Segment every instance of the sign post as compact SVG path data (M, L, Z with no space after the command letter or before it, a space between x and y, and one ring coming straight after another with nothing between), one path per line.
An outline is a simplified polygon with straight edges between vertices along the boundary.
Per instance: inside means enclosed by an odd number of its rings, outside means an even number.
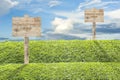
M28 64L29 62L29 49L28 51L29 47L29 37L24 37L24 64Z
M28 64L29 62L29 37L39 37L40 35L40 18L38 17L34 18L27 16L29 15L24 15L24 17L13 17L12 22L13 27L12 30L12 35L16 37L24 37L24 64Z
M85 22L92 22L93 23L92 34L93 34L92 39L95 40L96 38L96 22L104 22L104 10L102 9L98 9L92 8L94 9L86 10L85 11Z
M93 22L93 29L92 27L93 31L92 29L93 36L92 39L95 40L96 38L96 22Z

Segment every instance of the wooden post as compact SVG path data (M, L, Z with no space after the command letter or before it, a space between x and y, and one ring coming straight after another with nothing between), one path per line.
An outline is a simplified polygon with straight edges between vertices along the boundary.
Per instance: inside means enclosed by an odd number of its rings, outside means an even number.
M92 31L93 35L92 39L95 40L96 38L96 22L93 22L93 27Z
M28 51L29 47L29 37L24 37L24 64L28 64L29 62L29 49Z

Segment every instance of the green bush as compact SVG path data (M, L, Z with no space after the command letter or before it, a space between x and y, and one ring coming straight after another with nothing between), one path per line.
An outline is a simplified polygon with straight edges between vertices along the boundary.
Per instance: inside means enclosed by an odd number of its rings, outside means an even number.
M120 41L118 40L105 40L99 41L101 40L96 41L84 40L86 41L76 40L68 41L62 40L58 40L60 41L30 41L29 47L30 55L30 62L33 64L24 65L19 63L23 63L24 57L24 46L23 42L1 42L0 45L0 80L119 80L120 78ZM18 63L16 64L10 64L12 63Z
M30 55L30 62L33 63L46 63L63 62L120 62L120 41L118 40L100 40L96 41L86 40L83 41L79 40L74 40L68 41L64 40L60 40L58 41L30 41L29 47ZM0 43L0 64L7 63L23 63L24 55L24 46L23 42L11 42L7 41L9 42L4 42Z
M75 63L44 63L30 64L26 65L18 64L12 64L0 65L0 80L119 80L120 78L120 64L118 63L108 63L92 62L79 62L81 63L77 62L73 62Z

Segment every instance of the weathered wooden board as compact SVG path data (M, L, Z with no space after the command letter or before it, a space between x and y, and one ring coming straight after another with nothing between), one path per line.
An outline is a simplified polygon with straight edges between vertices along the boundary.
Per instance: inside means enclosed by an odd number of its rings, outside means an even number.
M12 35L16 37L31 37L29 36L33 37L36 37L41 35L41 31L40 24L41 26L40 22L40 18L38 17L33 18L26 15L23 17L13 17L12 20L12 24L13 26L12 31Z
M104 10L102 9L98 9L92 8L94 9L86 10L85 11L85 22L104 22Z

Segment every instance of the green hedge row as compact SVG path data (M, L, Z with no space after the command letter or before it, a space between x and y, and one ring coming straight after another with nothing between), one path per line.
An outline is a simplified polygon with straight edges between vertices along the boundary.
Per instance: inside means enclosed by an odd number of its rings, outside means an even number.
M30 64L26 65L18 64L8 64L0 65L0 80L119 80L120 78L120 64L118 63L108 63L92 62L93 63L89 62L79 62L81 63L77 62L78 63L74 62L76 63L46 63Z
M69 41L62 40L58 41L30 41L29 49L30 53L30 62L33 63L46 63L63 62L120 62L120 41L118 40L101 40L95 41L87 40L83 41L79 40L75 40ZM24 50L23 46L24 46L23 42L1 42L0 45L0 64L7 63L23 63L24 55Z

